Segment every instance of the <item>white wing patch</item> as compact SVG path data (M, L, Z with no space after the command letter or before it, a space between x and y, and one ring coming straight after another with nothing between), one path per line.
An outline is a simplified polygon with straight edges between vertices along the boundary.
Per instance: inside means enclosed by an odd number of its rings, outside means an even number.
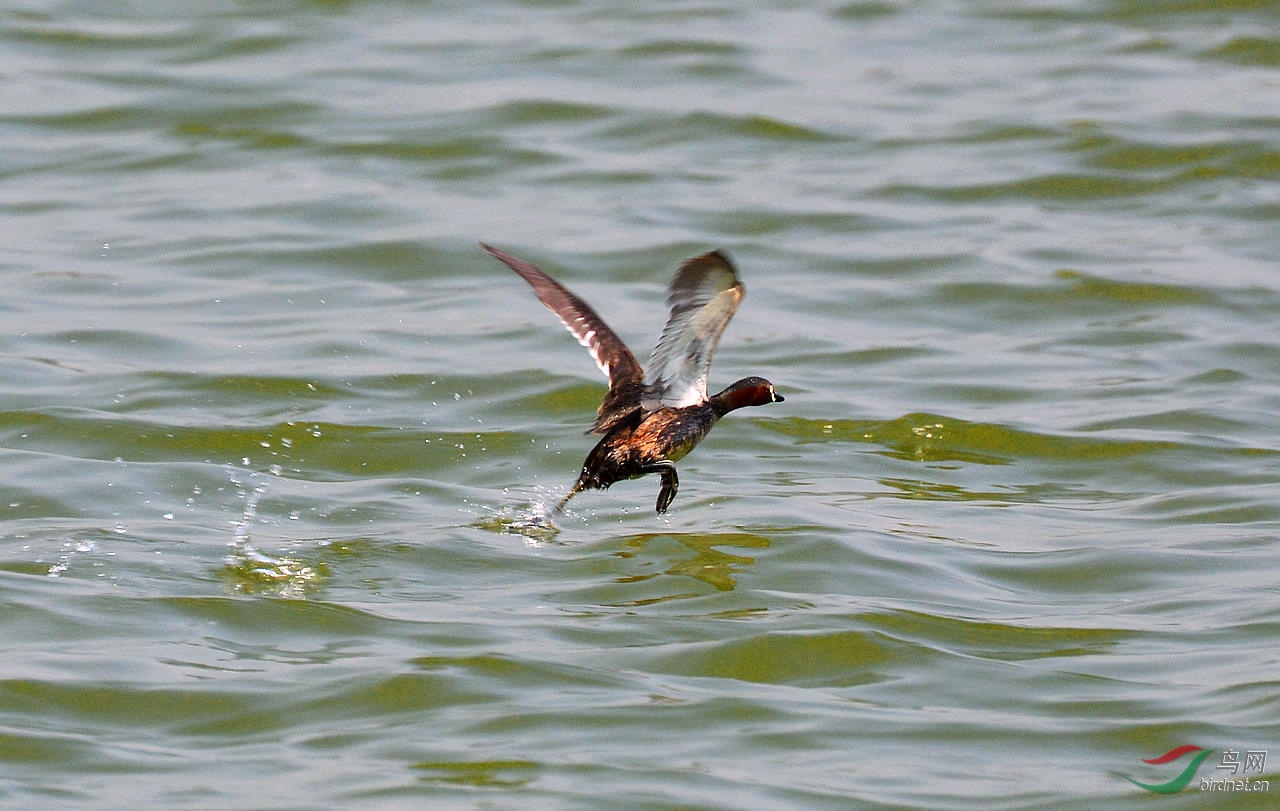
M707 382L710 364L721 336L743 297L744 289L727 257L719 252L712 252L689 260L683 264L672 283L668 297L670 316L652 355L645 378L644 408L648 413L664 406L679 408L702 403L708 399Z

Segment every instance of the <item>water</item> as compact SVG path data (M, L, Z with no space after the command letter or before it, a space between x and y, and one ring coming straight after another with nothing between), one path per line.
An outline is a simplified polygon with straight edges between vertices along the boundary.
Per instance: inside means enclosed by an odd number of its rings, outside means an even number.
M5 241L0 374L0 806L19 808L499 808L1200 807L1199 780L1222 778L1221 751L1270 751L1268 794L1215 793L1215 807L1267 807L1277 779L1280 286L1275 269L1280 201L1280 12L1266 2L996 2L412 4L17 4L0 13L0 204ZM535 521L569 486L594 439L584 436L604 387L591 361L514 276L477 248L481 238L533 260L592 302L643 358L660 330L665 286L680 259L719 246L736 258L748 293L713 366L713 387L751 373L774 379L787 402L731 414L681 466L681 491L667 517L654 516L652 478L578 496L554 529ZM1186 763L1142 763L1185 743L1214 750L1179 797L1135 787L1172 780Z

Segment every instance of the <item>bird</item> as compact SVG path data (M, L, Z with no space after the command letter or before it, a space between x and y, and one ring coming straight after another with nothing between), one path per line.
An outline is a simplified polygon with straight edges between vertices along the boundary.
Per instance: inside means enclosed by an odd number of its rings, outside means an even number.
M587 349L610 383L589 432L604 436L587 456L575 484L555 508L559 514L574 495L589 489L605 490L617 482L656 473L661 479L655 512L665 514L680 487L675 463L689 453L724 415L739 408L785 401L772 382L756 375L742 378L716 394L708 395L709 368L720 338L743 298L744 288L728 256L718 249L683 261L670 285L667 297L669 317L651 356L647 371L605 321L583 300L532 264L482 242L481 247L524 279L542 302Z

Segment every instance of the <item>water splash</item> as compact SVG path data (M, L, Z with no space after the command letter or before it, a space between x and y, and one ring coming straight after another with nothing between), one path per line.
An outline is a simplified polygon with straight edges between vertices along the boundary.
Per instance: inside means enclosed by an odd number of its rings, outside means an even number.
M326 564L307 565L294 557L268 555L254 547L251 536L253 527L257 523L259 504L269 487L269 479L257 473L250 473L248 478L254 485L248 489L238 476L240 471L233 470L229 478L239 491L244 503L240 517L232 522L233 537L225 564L217 575L228 582L233 592L251 594L268 594L295 599L304 597L319 586L320 581L329 574Z
M90 553L98 551L98 545L92 541L83 540L81 541L68 541L64 542L57 562L51 565L47 571L47 575L54 578L59 577L69 569L73 558L78 554Z
M478 528L508 534L516 534L524 537L532 544L550 543L555 540L562 530L560 523L566 518L579 516L572 510L557 511L556 506L563 497L563 493L554 493L539 486L532 501L519 504L506 504L495 508L484 505L474 505L477 509L486 513L472 525Z
M233 472L231 482L236 486L245 502L240 519L232 521L233 531L233 545L248 548L250 544L250 527L257 518L259 502L268 489L268 484L265 478L253 486L252 490L246 491L243 484ZM249 479L257 478L257 474L251 472Z

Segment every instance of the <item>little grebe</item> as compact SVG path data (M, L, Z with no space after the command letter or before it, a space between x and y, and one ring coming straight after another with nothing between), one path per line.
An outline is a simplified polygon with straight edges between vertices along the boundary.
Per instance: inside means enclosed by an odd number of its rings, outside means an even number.
M678 478L674 463L684 457L707 434L718 419L734 409L785 400L768 380L755 376L743 378L717 394L707 395L708 369L720 337L743 297L744 289L726 255L716 250L683 262L671 284L667 299L670 315L652 355L647 374L624 343L585 302L532 265L481 242L481 247L528 281L541 302L554 312L590 353L609 380L609 390L599 408L592 432L605 434L586 459L577 482L555 509L561 510L572 496L585 489L606 489L615 482L656 472L663 479L655 508L659 514L665 512L678 492Z

